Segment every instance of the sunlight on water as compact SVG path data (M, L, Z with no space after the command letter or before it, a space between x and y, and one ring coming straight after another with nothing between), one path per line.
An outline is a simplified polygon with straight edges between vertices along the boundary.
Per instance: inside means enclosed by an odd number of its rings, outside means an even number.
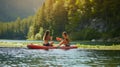
M85 50L78 49L64 50L59 49L43 50L36 50L20 48L0 48L0 67L93 67L95 66L104 67L108 66L107 67L111 66L114 67L114 66L116 67L120 67L120 51L101 51Z

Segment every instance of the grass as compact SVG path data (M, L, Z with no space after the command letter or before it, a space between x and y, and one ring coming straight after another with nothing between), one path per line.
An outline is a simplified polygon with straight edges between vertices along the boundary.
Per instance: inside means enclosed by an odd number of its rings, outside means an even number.
M120 44L116 45L107 46L105 45L89 45L77 44L78 48L84 49L88 49L99 50L120 50Z
M32 42L1 42L0 43L0 47L25 47ZM35 44L41 44L38 42L33 42Z
M79 49L83 49L96 50L120 50L120 44L116 45L107 46L103 45L87 45L81 44L77 44L77 45ZM30 44L30 42L19 42L21 43L17 42L0 42L0 47L19 47L26 48L27 44ZM39 42L32 42L35 44L42 44ZM55 45L57 45L56 43Z

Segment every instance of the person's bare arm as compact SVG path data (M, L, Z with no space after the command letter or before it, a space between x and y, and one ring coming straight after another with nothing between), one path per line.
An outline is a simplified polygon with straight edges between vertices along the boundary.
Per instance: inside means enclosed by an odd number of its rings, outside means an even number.
M64 40L63 40L57 45L60 46L63 44L64 44Z

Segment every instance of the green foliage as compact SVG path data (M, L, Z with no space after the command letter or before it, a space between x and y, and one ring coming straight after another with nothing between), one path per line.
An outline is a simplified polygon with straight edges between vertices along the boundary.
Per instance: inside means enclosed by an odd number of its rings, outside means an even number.
M0 23L0 28L1 26L0 31L0 38L3 39L26 39L29 27L31 25L32 21L31 22L32 18L33 17L29 17L26 19L21 20L19 17L15 20L17 21L11 22L3 22L5 23L1 22Z
M100 34L97 30L89 28L84 28L86 29L83 29L77 32L73 32L69 35L71 35L71 39L74 40L86 40L97 39L101 38L101 32ZM73 35L74 35L74 36L73 37Z
M44 28L40 27L39 34L38 32L35 36L35 39L38 40L42 39L43 35L43 29Z
M8 34L14 32L15 34L11 36L19 36L26 35L27 33L27 38L30 39L38 39L36 40L42 39L43 33L44 31L49 29L51 31L51 35L55 37L52 38L55 38L56 36L60 37L62 32L65 31L67 31L70 36L71 39L74 40L83 40L100 39L106 39L120 37L120 25L120 10L119 12L120 6L119 8L120 3L119 0L46 0L44 4L39 8L37 12L32 18L32 20L27 18L26 20L21 20L19 17L15 22L17 23L12 22L9 24L2 24L0 29L0 36L4 36L9 37L9 35ZM26 28L27 23L24 22L28 22L29 25ZM9 30L9 29L14 29L10 31ZM28 29L29 26L29 31ZM7 33L6 32L7 30ZM18 34L19 33L21 34Z

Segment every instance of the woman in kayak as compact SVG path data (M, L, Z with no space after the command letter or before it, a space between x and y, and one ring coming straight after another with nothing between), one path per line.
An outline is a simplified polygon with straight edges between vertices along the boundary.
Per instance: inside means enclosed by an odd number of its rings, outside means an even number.
M64 39L56 37L57 40L60 41L61 41L58 46L61 46L63 44L66 46L70 46L69 42L69 38L67 33L65 32L63 32L62 35Z
M52 41L52 36L50 36L50 31L48 30L46 30L45 34L44 32L43 41L43 45L46 46L53 46L53 43L55 42L51 41L49 44L49 42L51 39Z

